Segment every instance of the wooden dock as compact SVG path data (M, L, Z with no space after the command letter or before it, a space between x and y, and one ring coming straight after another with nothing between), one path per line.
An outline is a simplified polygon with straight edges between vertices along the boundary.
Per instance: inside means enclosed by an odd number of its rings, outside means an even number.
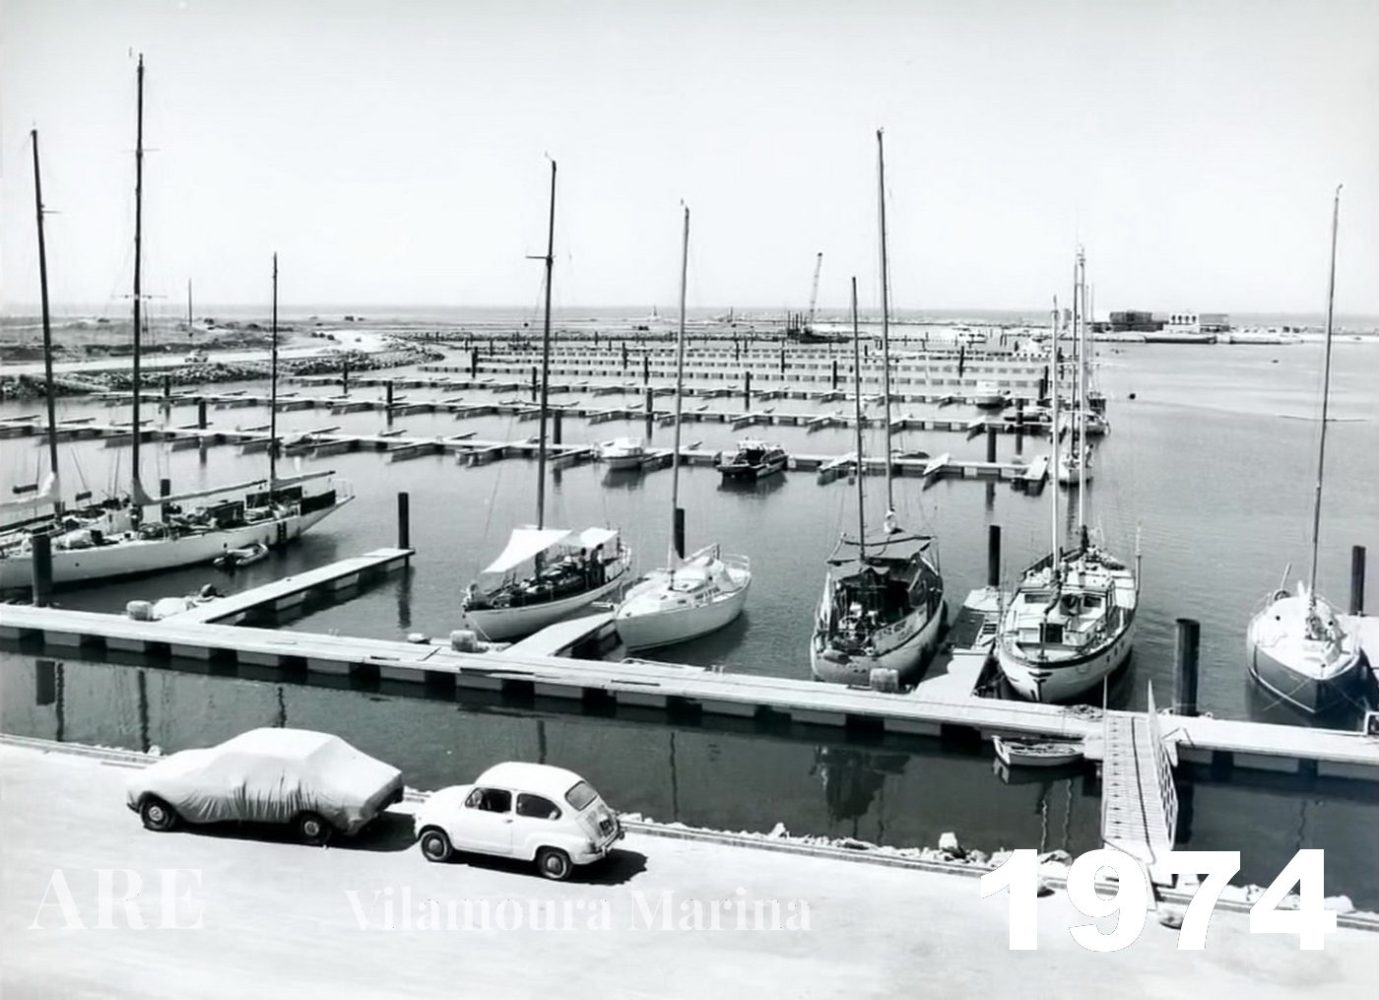
M162 620L175 620L180 623L216 623L237 624L253 613L269 610L277 612L301 605L311 591L341 591L356 586L367 577L383 575L405 567L414 553L413 549L381 548L362 555L342 560L192 607Z
M389 681L531 694L575 703L611 703L619 709L690 710L741 718L782 717L800 724L935 736L961 731L1088 738L1103 734L1104 722L1099 712L993 699L882 693L788 678L747 675L664 663L589 661L520 651L464 653L445 646L213 624L176 618L144 622L109 614L9 604L0 623L0 639L42 642L55 648L120 649L156 658L172 656L218 663L229 672L241 665L292 672L349 675ZM1354 732L1191 717L1175 717L1164 723L1182 761L1295 774L1379 781L1379 741Z

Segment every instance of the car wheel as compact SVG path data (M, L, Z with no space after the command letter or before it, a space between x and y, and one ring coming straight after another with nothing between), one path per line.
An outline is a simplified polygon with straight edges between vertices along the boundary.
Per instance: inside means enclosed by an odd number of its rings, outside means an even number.
M145 828L152 831L165 832L174 828L177 822L178 816L174 809L161 799L154 796L147 796L140 805L140 816Z
M537 855L537 866L543 877L558 881L566 880L571 873L573 867L569 857L564 851L552 848L543 848Z
M419 841L422 854L430 862L440 863L448 861L454 851L447 835L439 829L432 827L423 831Z
M317 813L305 813L298 817L296 824L299 837L305 843L315 846L324 845L330 838L332 829L329 823Z

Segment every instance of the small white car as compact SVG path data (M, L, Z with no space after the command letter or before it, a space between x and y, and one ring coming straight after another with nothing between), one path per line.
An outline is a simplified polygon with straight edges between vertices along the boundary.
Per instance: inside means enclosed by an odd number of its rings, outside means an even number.
M534 861L545 878L565 880L576 866L590 864L606 857L624 833L618 819L589 784L577 774L561 768L538 764L510 762L489 767L473 784L447 787L434 793L415 813L415 828L423 855L431 862L444 862L457 852L471 852Z

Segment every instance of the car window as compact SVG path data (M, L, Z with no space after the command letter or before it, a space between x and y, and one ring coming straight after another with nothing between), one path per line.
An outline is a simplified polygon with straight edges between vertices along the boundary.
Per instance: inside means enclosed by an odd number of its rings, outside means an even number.
M577 811L582 811L598 797L597 792L586 782L581 780L565 793L565 800Z
M555 804L543 797L525 793L519 793L517 797L516 808L517 815L525 817L549 820L555 820L561 818L561 811Z
M465 802L466 807L494 813L508 813L511 809L512 795L508 790L476 788L470 793Z

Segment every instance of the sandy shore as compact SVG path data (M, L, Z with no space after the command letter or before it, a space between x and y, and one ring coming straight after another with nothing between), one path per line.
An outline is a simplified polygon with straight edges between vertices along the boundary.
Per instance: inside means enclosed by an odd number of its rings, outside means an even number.
M267 836L199 832L147 833L123 804L124 768L103 760L5 745L0 747L3 855L3 993L5 997L482 996L734 997L747 995L880 997L911 994L1041 997L1121 996L1181 998L1187 991L1252 997L1369 996L1379 937L1345 928L1328 937L1324 952L1299 952L1294 938L1251 936L1243 914L1217 912L1203 953L1176 951L1176 934L1150 919L1135 945L1111 955L1082 951L1065 928L1083 921L1061 891L1039 903L1041 934L1037 953L1009 952L1004 899L981 900L977 879L630 834L612 860L573 884L546 883L522 865L499 862L430 866L412 845L409 817L391 814L359 842L317 850ZM145 886L133 905L149 927L131 930L117 906L109 929L99 930L96 869L134 869ZM67 929L52 880L58 868L86 930ZM160 869L192 869L172 884L188 898L166 910L161 906ZM203 929L161 929L162 919L191 922L199 915ZM717 928L709 927L709 911L722 901ZM757 902L763 904L764 929L755 929Z

